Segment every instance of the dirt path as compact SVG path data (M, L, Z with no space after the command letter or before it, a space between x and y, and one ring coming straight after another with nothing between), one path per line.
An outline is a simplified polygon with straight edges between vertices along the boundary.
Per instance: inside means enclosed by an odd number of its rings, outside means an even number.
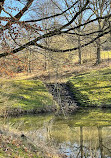
M58 103L60 107L60 111L64 113L68 113L66 112L70 113L75 112L75 111L78 107L71 92L70 93L69 87L65 84L67 83L51 83L49 84L50 83L46 84L46 86L49 91L53 96L54 100Z

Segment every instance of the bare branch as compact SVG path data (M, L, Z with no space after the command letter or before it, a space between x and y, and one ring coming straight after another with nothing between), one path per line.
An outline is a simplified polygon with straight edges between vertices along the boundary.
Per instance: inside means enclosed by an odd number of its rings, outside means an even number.
M46 17L35 20L28 20L23 22L36 22L48 19L60 16L67 12L69 10L73 7L75 6L73 5L75 5L79 2L77 1L67 9L60 13L56 14L55 14L51 16Z
M45 49L49 51L56 52L60 52L65 53L63 52L73 51L79 49L79 45L78 47L76 47L69 49L62 50L49 48L46 47L36 43L35 45L43 49ZM95 38L94 38L90 41L89 42L82 45L81 44L81 48L87 46L92 43L94 42L101 37L111 32L109 31L111 30L109 30L105 32L100 34Z
M80 27L94 22L98 20L99 19L107 19L111 18L111 14L101 17L96 18L86 22L86 23L81 24L73 28L68 29L66 32L68 32L72 30L76 29Z
M9 17L0 17L0 20L6 21L10 21L12 19Z
M4 27L4 29L8 29L8 27L9 27L11 23L15 22L15 21L18 22L18 21L23 15L29 8L33 2L35 0L28 0L28 1L24 8L21 10L20 11L17 15L14 16L12 21L8 22ZM16 21L16 20L17 20L17 21Z
M4 5L5 0L0 0L0 12L1 14L3 3Z

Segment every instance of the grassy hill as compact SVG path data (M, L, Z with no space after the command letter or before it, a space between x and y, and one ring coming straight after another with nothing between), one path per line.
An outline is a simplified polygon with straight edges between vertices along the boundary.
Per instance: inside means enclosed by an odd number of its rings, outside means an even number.
M55 111L56 107L57 108L56 104L53 100L53 98L51 94L48 91L42 81L36 80L8 80L6 81L0 81L0 110L0 115L4 114L5 115L15 115L31 113L48 112Z
M70 78L70 81L69 79L68 83L75 97L80 105L87 106L105 107L111 107L111 68L107 68L107 69L98 70L87 73L80 74Z

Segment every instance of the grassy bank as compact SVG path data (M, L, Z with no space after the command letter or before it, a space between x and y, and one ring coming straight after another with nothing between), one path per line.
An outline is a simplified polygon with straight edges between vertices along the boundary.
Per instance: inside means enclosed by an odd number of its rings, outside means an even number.
M0 81L0 115L4 114L5 115L15 115L27 113L31 113L48 112L55 111L56 107L56 105L51 94L50 95L45 86L41 81L37 80L15 80L11 81L7 80L9 81Z
M3 126L3 124L1 128L0 126L0 158L62 158L64 155L58 153L56 149L54 147L44 143L38 140L37 144L31 137L32 135L29 137L28 137L21 132L16 129L12 128L9 128L7 125Z
M111 107L111 68L106 68L108 69L104 69L96 71L92 71L89 73L80 74L70 78L69 82L68 80L68 85L69 85L78 103L83 106L88 106L105 107Z

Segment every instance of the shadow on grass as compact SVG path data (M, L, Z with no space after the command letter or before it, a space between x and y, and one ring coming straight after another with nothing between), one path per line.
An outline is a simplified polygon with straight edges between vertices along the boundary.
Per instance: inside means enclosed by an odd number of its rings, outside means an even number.
M111 85L107 86L101 87L95 87L83 88L78 89L81 91L93 90L96 89L94 90L98 89L111 88Z

